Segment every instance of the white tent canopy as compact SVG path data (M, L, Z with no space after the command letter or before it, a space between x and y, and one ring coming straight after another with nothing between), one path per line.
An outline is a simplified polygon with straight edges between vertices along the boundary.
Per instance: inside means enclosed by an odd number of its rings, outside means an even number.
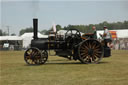
M33 32L29 32L31 33L25 33L22 35L20 36L23 38L29 38L27 37L32 38L33 38ZM38 33L38 37L41 38L48 38L48 35L43 35L40 33Z
M33 39L33 32L29 32L31 33L23 33L25 34L21 35L22 40L23 38L23 47L25 48L29 47L30 44L32 39ZM43 35L40 33L38 33L38 38L48 38L48 35Z
M111 31L116 31L117 37L118 38L128 38L128 29L125 29L121 30L108 30ZM103 34L104 30L99 30L98 29L97 34L98 39L100 36L99 34Z
M117 35L117 38L128 38L128 29L125 29L121 30L108 30L111 31L116 31ZM60 30L59 29L58 34L62 35L66 35L64 34L68 31L66 30ZM103 34L104 32L104 30L98 30L97 33L97 37L100 38L100 35L98 34ZM82 32L81 35L83 34Z
M58 33L58 35L65 35L67 31L68 30L60 30L56 33ZM73 30L72 33L75 34L77 32ZM81 32L80 32L81 35L85 34ZM70 33L69 31L68 33Z
M22 38L18 36L0 36L0 40L22 40Z
M128 38L128 30L114 30L112 31L117 31L117 37L120 38Z

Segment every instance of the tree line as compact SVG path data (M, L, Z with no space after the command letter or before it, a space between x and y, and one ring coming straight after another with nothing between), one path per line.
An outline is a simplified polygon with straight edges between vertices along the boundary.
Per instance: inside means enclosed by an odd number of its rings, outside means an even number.
M95 26L97 30L103 30L103 27L106 26L107 26L109 30L113 30L124 29L128 29L128 21L118 22L108 23L110 22L105 21L104 22L97 24L81 25L72 25L64 26L62 29L61 25L56 25L57 32L59 30L67 30L73 28L73 29L77 29L81 32L85 33L89 33L93 32L92 27ZM44 34L48 34L51 29L52 31L52 28L48 29L50 30L42 30L41 33Z
M9 36L9 33L2 31L2 29L0 29L0 36ZM14 33L12 33L11 36L16 36L16 34Z
M106 21L103 22L98 24L81 25L70 25L62 27L62 26L58 24L57 26L56 24L56 29L57 31L62 30L67 30L73 28L73 29L77 29L81 32L86 33L91 33L92 31L92 27L95 26L97 30L103 30L103 27L106 26L107 26L109 30L113 30L124 29L128 29L128 21L118 22L114 22L110 23ZM25 33L26 32L33 32L33 28L31 27L27 27L29 28L22 29L20 30L19 35L21 35ZM52 30L52 26L51 28L48 29L50 30L45 30L47 29L39 31L41 34L46 34L46 35L50 33L48 32ZM2 31L0 28L0 36L8 35L7 34L7 33ZM15 34L10 34L13 35Z

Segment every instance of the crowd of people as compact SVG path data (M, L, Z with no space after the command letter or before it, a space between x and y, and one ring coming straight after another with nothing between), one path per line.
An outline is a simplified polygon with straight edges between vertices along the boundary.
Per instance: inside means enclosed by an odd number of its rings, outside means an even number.
M128 39L117 39L119 40L114 40L113 43L113 48L111 49L120 50L128 50Z

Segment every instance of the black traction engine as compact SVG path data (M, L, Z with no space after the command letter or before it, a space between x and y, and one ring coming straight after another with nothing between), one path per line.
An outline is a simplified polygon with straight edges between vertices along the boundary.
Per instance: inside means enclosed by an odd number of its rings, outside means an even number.
M24 59L26 63L31 65L36 64L38 65L43 64L47 61L48 57L48 51L51 50L55 52L55 55L59 55L58 56L70 59L78 60L82 63L97 63L104 57L109 57L111 54L111 49L109 47L105 46L103 41L101 42L93 38L93 34L84 34L84 36L82 36L80 32L76 29L71 29L67 30L67 31L64 36L58 35L58 34L54 32L50 32L48 38L38 38L37 31L38 33L38 19L33 19L33 27L34 33L33 40L31 40L31 47L25 51L24 55Z

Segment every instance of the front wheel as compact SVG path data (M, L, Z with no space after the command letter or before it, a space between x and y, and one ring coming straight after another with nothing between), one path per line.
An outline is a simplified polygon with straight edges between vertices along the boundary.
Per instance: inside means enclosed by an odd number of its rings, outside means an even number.
M98 63L101 59L103 56L104 51L103 48L102 44L98 41L93 39L88 39L90 40L85 40L82 42L80 44L78 49L79 59L82 63L87 63L85 64L90 63Z
M43 59L41 51L37 48L30 48L26 50L24 54L24 59L26 63L30 65L33 65L38 64L36 65L44 64L44 59Z

